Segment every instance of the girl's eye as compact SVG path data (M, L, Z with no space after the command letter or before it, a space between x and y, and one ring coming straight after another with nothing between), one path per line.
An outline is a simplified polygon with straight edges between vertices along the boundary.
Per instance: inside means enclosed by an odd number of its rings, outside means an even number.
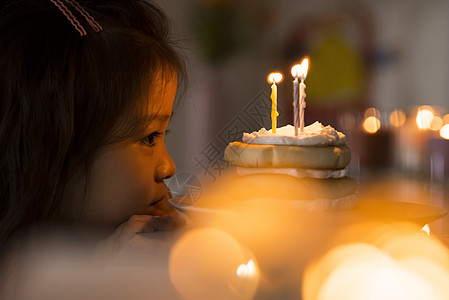
M142 142L146 145L151 146L151 147L155 145L155 139L162 135L162 133L158 132L153 132L142 140Z

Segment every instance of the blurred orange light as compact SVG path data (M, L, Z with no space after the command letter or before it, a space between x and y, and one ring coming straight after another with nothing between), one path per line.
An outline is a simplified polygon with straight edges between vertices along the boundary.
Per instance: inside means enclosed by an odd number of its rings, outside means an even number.
M405 113L401 110L394 110L390 115L389 119L391 126L395 127L399 127L405 124L406 120L406 117Z
M364 113L364 117L366 118L370 117L374 117L379 118L380 116L380 111L375 108L371 107L371 108L366 109Z
M443 123L444 125L449 124L449 114L447 114L443 116Z
M371 117L368 117L364 120L363 125L364 130L369 133L376 133L380 128L381 124L379 119L373 116L369 116Z
M449 124L447 124L443 126L440 130L440 136L443 138L447 140L449 140Z
M259 274L256 261L252 254L245 248L233 237L220 229L203 227L186 232L176 243L173 247L170 254L169 269L170 280L175 288L183 297L183 299L252 299L257 287L259 280Z
M357 224L340 236L346 240L351 236L354 242L347 242L333 247L323 256L309 264L304 275L303 300L327 300L342 299L347 300L370 299L425 299L442 300L449 299L449 251L441 242L433 238L416 233L417 225L404 223L376 224Z
M422 108L424 109L420 109L417 114L416 121L418 128L423 130L432 128L431 127L431 124L434 117L434 115L433 111L427 108Z
M438 116L434 116L431 122L430 126L430 130L435 131L439 131L443 125L443 119Z

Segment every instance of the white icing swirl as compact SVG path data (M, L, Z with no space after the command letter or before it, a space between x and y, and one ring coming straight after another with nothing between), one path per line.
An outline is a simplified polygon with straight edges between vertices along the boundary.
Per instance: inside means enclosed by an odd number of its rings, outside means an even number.
M337 146L346 144L346 139L344 134L336 130L330 126L324 126L319 122L318 121L308 126L304 127L304 131L297 136L294 135L294 126L288 125L276 129L276 133L272 133L272 130L261 129L257 132L248 133L244 133L242 140L245 143L252 144L275 145L286 145L309 146L325 146L330 145Z

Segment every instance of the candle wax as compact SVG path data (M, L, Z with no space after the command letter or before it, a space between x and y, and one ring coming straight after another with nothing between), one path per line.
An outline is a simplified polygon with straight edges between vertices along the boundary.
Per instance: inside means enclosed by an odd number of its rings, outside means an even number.
M306 84L305 86L303 79L300 84L300 101L299 105L300 105L299 109L300 125L300 132L303 132L304 130L304 110L306 106L305 99L306 95L305 92Z
M299 118L299 85L298 78L296 77L293 82L294 84L294 89L293 96L294 100L293 102L294 120L295 136L298 136Z
M277 123L277 117L279 114L277 111L277 87L274 81L271 87L271 92L272 108L271 112L272 126L272 132L275 133L276 133Z

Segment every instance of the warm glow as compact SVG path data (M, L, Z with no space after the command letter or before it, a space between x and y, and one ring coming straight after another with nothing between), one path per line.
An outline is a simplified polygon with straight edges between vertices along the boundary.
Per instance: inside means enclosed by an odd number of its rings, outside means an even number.
M427 299L440 300L449 299L449 251L441 242L426 235L416 235L417 226L413 224L377 224L357 224L340 235L346 241L350 238L359 242L348 242L332 248L323 256L309 265L306 269L303 284L303 300L327 300L342 299L347 300L370 299Z
M389 119L391 126L396 127L400 127L405 124L406 120L406 114L401 110L394 110L390 115Z
M299 74L302 80L305 80L307 76L308 70L309 62L308 58L304 58L302 62L301 63L301 73Z
M428 106L422 106L418 111L416 119L417 125L419 129L429 129L431 128L431 124L434 117L434 114L432 108Z
M249 260L247 264L241 264L237 269L237 276L240 277L251 277L255 275L256 275L257 270L255 264L253 260Z
M440 130L440 136L443 138L447 140L449 140L449 124L447 124L443 126Z
M283 75L281 73L277 72L271 72L267 77L267 79L268 83L272 84L274 83L278 83L283 79Z
M443 125L443 120L442 118L438 116L434 116L431 122L430 126L430 130L435 131L439 131Z
M301 72L302 69L300 64L297 64L292 67L291 72L292 76L295 77L295 78L300 76Z
M297 64L292 67L291 72L292 76L295 78L299 77L301 80L305 80L307 76L308 70L309 62L308 58L304 58L301 64Z
M425 232L427 235L428 236L430 236L430 228L428 224L426 224L426 226L425 224L421 230Z
M363 125L364 130L369 133L376 133L380 128L381 124L379 119L373 116L369 116L371 117L368 117L364 120Z
M379 119L380 118L380 114L379 110L378 110L375 108L371 107L371 108L366 109L364 115L365 118L371 117L375 117Z
M320 285L318 290L305 291L304 300L310 300L319 299L324 300L343 299L347 300L370 299L382 299L386 300L407 299L437 299L442 300L446 298L442 297L435 297L432 284L421 274L412 270L405 264L392 258L384 251L368 244L356 243L343 246L333 249L317 266L320 270L313 270L313 273L308 272L308 276L316 276ZM323 275L327 278L318 278ZM443 291L443 295L449 295Z
M443 123L444 125L449 124L449 114L447 114L443 116Z
M224 231L214 228L201 228L186 232L176 243L171 251L169 265L169 273L171 282L183 299L252 299L258 285L259 275L253 255L234 238Z

